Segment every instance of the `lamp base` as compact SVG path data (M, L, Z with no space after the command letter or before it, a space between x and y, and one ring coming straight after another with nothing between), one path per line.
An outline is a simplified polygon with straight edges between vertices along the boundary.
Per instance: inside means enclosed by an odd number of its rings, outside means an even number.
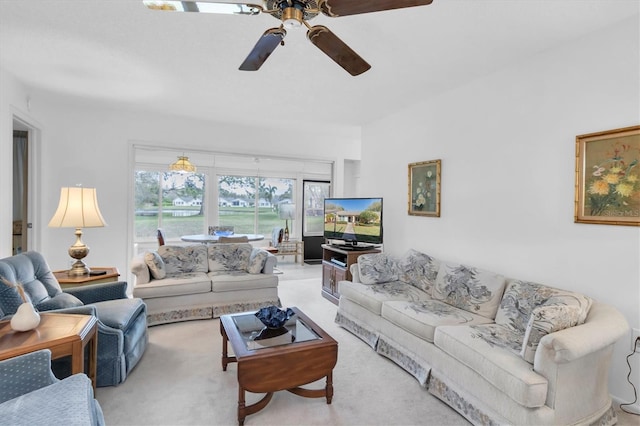
M284 233L283 240L286 242L290 241L289 240L290 234L288 226L288 220L286 220L285 228Z
M71 268L68 272L69 277L86 276L90 274L90 270L88 266L81 260L76 260L78 261L74 262Z
M84 258L89 254L90 249L81 241L82 232L80 228L76 228L75 234L76 236L76 242L69 248L68 252L70 256L77 260L73 264L71 268L68 272L69 276L86 276L90 274L90 270L87 266L82 260Z

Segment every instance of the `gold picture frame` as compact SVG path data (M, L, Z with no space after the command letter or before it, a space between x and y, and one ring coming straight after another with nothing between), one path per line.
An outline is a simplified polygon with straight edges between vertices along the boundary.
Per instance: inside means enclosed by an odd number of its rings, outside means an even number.
M440 210L441 204L440 200L441 192L441 160L436 160L412 163L408 165L408 215L440 217Z
M582 135L576 136L575 193L575 204L574 219L576 223L640 226L640 126L629 127Z

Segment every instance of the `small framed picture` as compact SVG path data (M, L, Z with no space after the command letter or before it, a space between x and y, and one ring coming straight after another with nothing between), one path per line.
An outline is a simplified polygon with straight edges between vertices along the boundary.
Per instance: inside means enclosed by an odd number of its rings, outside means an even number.
M408 214L412 215L440 217L441 172L441 160L428 161L412 163L408 164Z
M630 127L576 136L575 199L574 222L581 223L640 226L640 126Z

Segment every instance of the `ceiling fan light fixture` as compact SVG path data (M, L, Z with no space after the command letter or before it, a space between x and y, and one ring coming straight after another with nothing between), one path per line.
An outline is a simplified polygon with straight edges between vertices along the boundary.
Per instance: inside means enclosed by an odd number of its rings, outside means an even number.
M283 10L282 16L283 26L287 29L291 29L298 28L302 26L303 18L303 11L294 7L288 7Z

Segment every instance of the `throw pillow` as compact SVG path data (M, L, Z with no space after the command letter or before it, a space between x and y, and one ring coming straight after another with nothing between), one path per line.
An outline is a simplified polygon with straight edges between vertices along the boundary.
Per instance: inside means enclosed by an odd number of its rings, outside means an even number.
M250 274L260 274L263 269L266 262L268 256L268 252L260 249L254 248L251 253L249 262L247 270Z
M149 269L151 274L154 279L162 279L166 277L166 267L164 262L161 256L156 252L146 252L144 256L145 262Z
M412 285L422 290L431 295L434 287L440 264L438 260L428 255L412 249L411 249L398 261L399 274L400 280L404 282Z
M504 276L485 270L460 264L441 262L432 295L434 299L439 300L459 308L490 319L494 319L503 294L505 283Z
M541 284L514 279L509 279L495 319L496 323L506 326L517 332L524 333L531 315L534 309L539 306L564 305L578 307L580 313L578 324L582 324L585 320L592 304L592 299L581 294L555 288Z
M233 271L247 271L249 263L250 256L253 248L251 244L247 243L233 243L229 244L213 244L208 247L208 266L210 272Z
M540 341L545 335L577 325L580 317L580 310L578 306L562 305L551 305L549 306L541 306L534 309L528 321L520 354L526 361L533 363L536 351Z
M384 253L376 253L374 254L366 254L359 256L357 262L359 275L361 283L369 285L394 281L398 281L398 270L396 262L392 257Z
M166 276L174 276L186 273L202 272L206 274L209 270L207 256L207 246L203 244L186 246L179 246L165 245L158 248L158 253L166 265Z

